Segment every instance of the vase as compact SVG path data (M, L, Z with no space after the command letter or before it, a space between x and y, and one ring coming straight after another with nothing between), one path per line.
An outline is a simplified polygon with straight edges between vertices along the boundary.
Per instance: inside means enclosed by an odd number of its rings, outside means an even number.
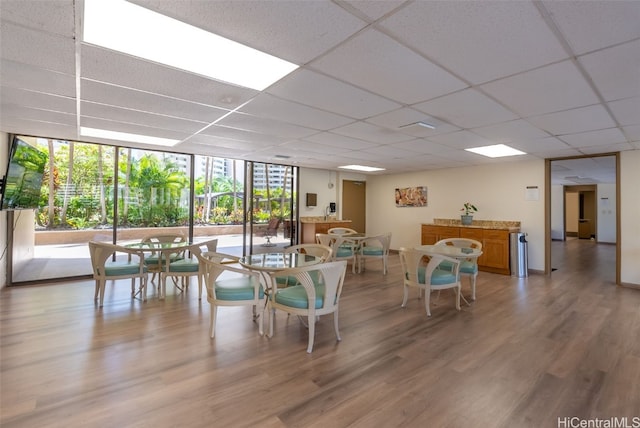
M472 224L473 216L471 215L461 215L461 224L464 225L470 225Z

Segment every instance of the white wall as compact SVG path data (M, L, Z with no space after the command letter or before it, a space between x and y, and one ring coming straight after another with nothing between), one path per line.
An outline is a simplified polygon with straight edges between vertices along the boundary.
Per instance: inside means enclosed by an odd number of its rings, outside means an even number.
M640 285L640 192L639 188L640 182L640 150L626 151L620 154L620 191L621 205L620 209L621 229L620 247L621 251L621 282L627 284L633 284Z
M597 241L603 243L616 243L616 184L599 184L597 187L597 231L596 233Z
M5 251L7 243L7 211L0 211L0 256L3 256L0 260L0 290L7 285L7 255ZM9 145L8 134L0 131L0 177L4 178L6 174L6 167L8 159L8 149Z
M299 217L318 216L324 216L326 207L332 202L337 202L337 218L341 220L342 216L341 197L342 199L342 180L366 181L367 176L361 174L345 172L339 172L316 169L301 168L299 180L299 199L300 203L299 212ZM306 193L313 193L317 194L317 207L306 207ZM329 183L334 185L330 188Z
M564 234L565 230L564 223L564 185L551 185L551 239L556 240L564 240Z
M432 222L434 218L459 218L463 202L471 202L480 210L474 214L474 219L516 221L521 221L521 231L528 234L529 269L544 271L544 181L544 160L534 160L460 168L380 176L369 176L367 180L367 233L392 232L391 248L396 249L403 246L412 247L420 244L420 224ZM428 207L412 208L399 208L395 207L394 192L396 187L427 186ZM527 200L526 194L527 186L538 186L539 196L537 200Z

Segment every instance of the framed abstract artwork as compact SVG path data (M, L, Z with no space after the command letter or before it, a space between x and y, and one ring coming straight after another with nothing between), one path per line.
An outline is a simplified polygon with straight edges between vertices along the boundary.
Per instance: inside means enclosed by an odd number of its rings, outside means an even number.
M418 187L395 188L395 201L397 207L423 207L427 206L427 187L422 186Z

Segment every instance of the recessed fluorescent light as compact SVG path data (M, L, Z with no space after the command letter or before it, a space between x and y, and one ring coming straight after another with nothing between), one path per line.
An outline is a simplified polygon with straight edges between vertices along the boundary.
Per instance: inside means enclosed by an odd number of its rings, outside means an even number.
M96 45L199 74L221 81L261 91L296 69L297 65L174 19L123 0L85 0L84 15L84 30L83 41Z
M408 124L400 126L399 128L404 128L416 125L419 126L430 129L434 129L437 128L433 125L423 121L417 121L419 122L415 122Z
M358 165L348 165L344 166L340 166L337 168L346 169L359 171L370 172L381 171L385 170L385 168L381 168L373 167Z
M526 153L503 144L494 145L472 148L464 149L467 151L473 152L481 155L493 158L500 157L504 157L518 155L522 155L526 154Z
M84 127L80 127L80 134L83 136L107 139L112 140L132 142L151 144L165 146L173 146L181 141L179 140L148 136L139 134L134 134L100 129Z

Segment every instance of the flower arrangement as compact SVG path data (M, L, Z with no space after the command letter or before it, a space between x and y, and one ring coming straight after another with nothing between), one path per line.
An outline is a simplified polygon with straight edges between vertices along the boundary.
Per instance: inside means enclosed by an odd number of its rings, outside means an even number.
M472 212L476 212L479 210L474 205L468 202L467 202L463 204L463 209L462 207L461 211L464 211L464 215L469 216L467 215L471 215Z

